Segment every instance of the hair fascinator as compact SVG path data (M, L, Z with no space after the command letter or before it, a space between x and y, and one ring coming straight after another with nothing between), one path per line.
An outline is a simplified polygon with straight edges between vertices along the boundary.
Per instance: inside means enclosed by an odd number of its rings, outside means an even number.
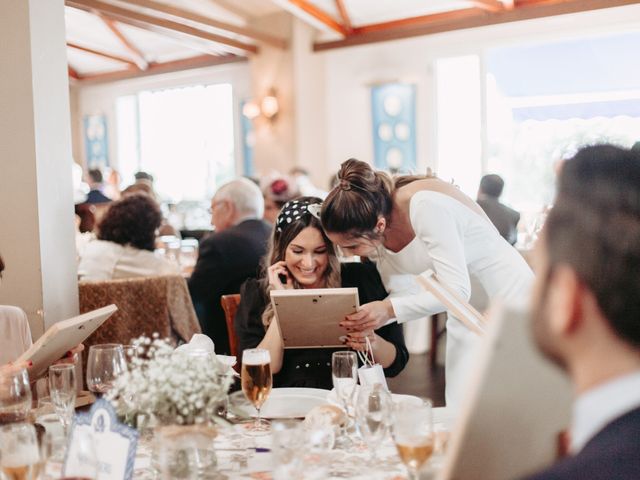
M319 220L320 218L321 203L311 203L305 200L293 200L286 203L282 208L276 222L276 231L281 232L286 226L299 219L304 215L309 214Z

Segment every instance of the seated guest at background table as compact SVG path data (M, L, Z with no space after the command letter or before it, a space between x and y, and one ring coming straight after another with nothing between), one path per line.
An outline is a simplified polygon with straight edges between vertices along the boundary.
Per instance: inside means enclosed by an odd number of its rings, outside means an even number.
M564 164L560 175L556 202L548 217L534 254L539 267L535 289L533 331L540 351L570 374L577 394L571 430L571 456L550 469L530 478L537 480L587 479L592 480L627 480L640 479L640 152L604 145L584 148Z
M529 298L533 274L520 254L503 240L481 208L454 186L433 176L404 176L393 179L383 172L375 171L366 162L350 159L342 164L339 174L340 182L329 194L322 207L322 224L328 236L345 254L375 258L382 280L390 294L388 298L361 304L360 310L346 319L343 326L360 330L375 329L395 320L402 322L419 319L445 311L446 307L418 284L416 276L432 269L441 282L474 306L482 299L516 302ZM479 337L459 319L449 313L447 321L446 392L447 405L454 407L460 401L463 387L472 368L473 351Z
M517 238L517 226L520 219L520 213L501 203L499 199L502 194L504 187L504 181L499 175L493 174L482 176L477 197L477 202L482 208L502 237L512 245L516 244Z
M246 178L239 178L220 186L211 202L212 223L215 231L200 242L199 255L193 272L189 280L189 288L196 312L204 334L212 338L215 344L216 353L225 354L230 353L225 316L220 301L222 295L239 293L242 282L257 275L260 259L266 251L269 235L272 227L262 220L264 205L262 194L258 186Z
M241 349L260 347L270 351L274 385L278 387L311 387L332 389L331 354L338 349L306 349L284 350L277 324L273 319L274 313L270 303L269 291L276 289L357 287L361 303L384 299L387 295L374 265L358 263L339 264L333 245L323 232L319 221L320 199L315 197L301 197L295 201L285 204L276 222L269 253L265 257L264 271L260 279L251 279L244 284L241 291L241 300L235 319L235 326ZM373 331L359 332L349 335L346 346L364 351L366 343L365 336L370 339L375 358L384 368L385 375L391 377L396 375L405 367L409 356L405 344L401 325L395 323ZM305 328L303 318L300 328Z
M89 184L90 190L87 196L86 203L93 204L107 203L113 200L103 193L104 185L103 175L101 170L97 168L88 170L87 175L87 179Z
M282 176L275 178L269 178L262 187L262 191L264 198L264 220L272 224L274 224L283 205L290 200L291 200L301 195L297 185L293 179Z
M91 281L174 274L180 274L179 266L159 257L154 254L156 231L160 225L162 217L158 203L146 194L126 195L120 200L112 204L98 226L97 240L89 242L80 253L80 260L78 270L79 279Z

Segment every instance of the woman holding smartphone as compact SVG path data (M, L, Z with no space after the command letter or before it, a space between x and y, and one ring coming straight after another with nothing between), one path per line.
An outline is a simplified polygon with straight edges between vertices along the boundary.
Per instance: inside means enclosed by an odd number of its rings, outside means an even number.
M390 297L362 304L360 310L342 323L345 327L357 330L375 329L394 321L403 322L422 318L445 311L446 307L418 284L415 277L429 270L434 271L440 281L473 305L473 297L510 302L528 301L533 274L521 255L503 239L479 205L454 186L435 177L398 177L393 179L383 172L374 171L369 164L351 158L343 163L338 174L339 183L329 194L322 207L322 224L329 238L347 254L374 258L381 276ZM472 353L478 337L450 314L447 321L446 384L447 405L457 403L471 365Z
M374 265L356 263L340 264L332 244L322 230L319 219L321 199L313 197L301 197L284 204L276 221L269 251L265 258L266 264L259 279L249 279L241 288L241 301L235 319L235 326L241 350L258 347L269 350L275 387L299 387L332 388L331 367L331 354L338 349L297 349L285 351L270 302L269 291L276 289L358 287L360 303L366 303L385 299L387 295ZM366 349L366 337L370 341L376 361L382 365L386 376L396 376L408 362L408 352L405 345L401 325L393 324L377 329L367 329L346 334L345 346L362 351ZM305 321L301 318L301 329Z

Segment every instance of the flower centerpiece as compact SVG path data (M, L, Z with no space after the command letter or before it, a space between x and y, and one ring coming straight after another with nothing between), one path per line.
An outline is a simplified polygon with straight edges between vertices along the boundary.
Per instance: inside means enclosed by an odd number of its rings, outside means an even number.
M165 425L194 425L225 421L217 414L226 402L229 389L233 381L233 373L229 365L219 362L214 353L201 350L176 351L169 342L154 334L153 338L143 337L134 340L129 359L128 370L117 378L114 387L107 396L114 406L117 413L128 421L137 424L140 417L156 419L158 423Z

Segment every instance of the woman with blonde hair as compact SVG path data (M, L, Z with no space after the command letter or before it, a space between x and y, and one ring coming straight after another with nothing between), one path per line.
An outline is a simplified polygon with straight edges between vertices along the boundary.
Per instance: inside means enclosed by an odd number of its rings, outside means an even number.
M338 349L284 349L277 323L273 321L274 313L269 302L269 291L276 289L357 287L361 304L386 298L387 294L373 265L356 263L340 264L332 244L322 230L319 219L320 199L313 197L301 197L285 204L276 220L269 253L265 257L263 273L259 279L249 279L241 288L241 301L235 319L235 326L241 350L257 347L269 349L271 357L271 367L274 374L274 385L278 387L312 387L330 389L332 385L331 368L331 354ZM401 325L395 324L383 327L376 331L372 329L347 335L345 346L364 351L367 337L372 345L375 358L383 366L386 377L396 376L408 362L408 352L405 345ZM301 318L301 328L305 327Z

